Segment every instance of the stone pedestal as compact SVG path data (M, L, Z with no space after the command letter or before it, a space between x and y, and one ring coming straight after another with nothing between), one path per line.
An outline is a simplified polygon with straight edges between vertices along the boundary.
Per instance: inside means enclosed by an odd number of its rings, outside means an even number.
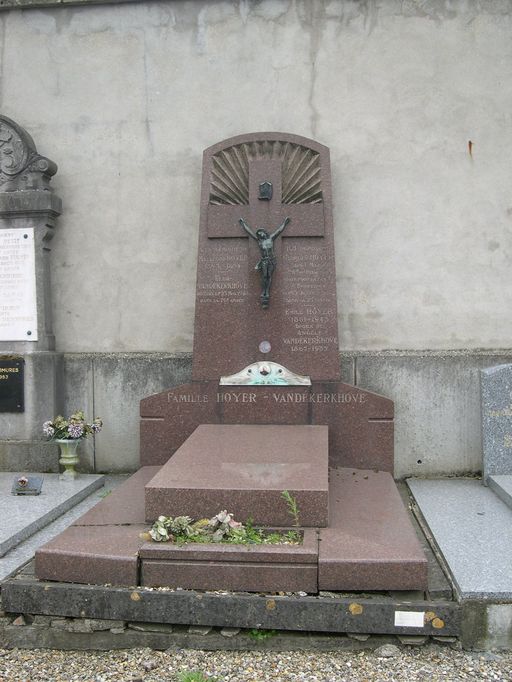
M236 425L203 425L198 427L160 471L146 486L146 520L153 522L159 515L174 516L187 515L195 519L210 518L223 509L234 514L236 520L246 522L250 517L255 524L273 527L287 527L294 524L281 493L286 490L295 497L299 510L300 525L304 527L326 527L328 522L328 430L326 426Z
M61 213L61 200L51 189L50 180L57 170L56 163L38 154L31 136L12 120L0 115L0 237L3 247L0 262L0 371L14 359L22 371L22 380L17 389L24 399L13 405L5 405L0 412L0 470L58 471L58 446L43 441L41 428L44 421L53 417L60 408L60 379L62 364L62 355L56 352L52 323L50 281L50 246L56 219ZM4 392L8 394L12 376L5 374Z

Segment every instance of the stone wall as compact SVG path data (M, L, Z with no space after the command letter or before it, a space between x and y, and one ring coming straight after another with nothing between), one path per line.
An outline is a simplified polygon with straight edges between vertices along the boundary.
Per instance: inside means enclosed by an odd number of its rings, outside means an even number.
M395 476L457 474L480 471L482 464L479 369L512 360L512 353L424 352L382 352L361 354L343 353L341 366L343 380L387 396L395 400ZM82 460L87 471L130 471L138 468L139 442L138 408L141 398L190 380L192 364L190 355L179 356L155 353L140 354L65 354L64 358L67 411L84 405L88 414L104 416L106 423L104 429L96 438L95 448L91 440L82 445Z
M53 183L65 207L52 248L57 350L72 352L191 352L202 149L226 137L253 130L283 130L313 138L331 147L341 340L343 350L510 348L512 288L507 287L511 257L507 235L512 218L509 182L512 96L508 67L512 58L512 9L508 2L456 3L440 0L367 2L290 0L181 2L177 0L8 10L0 12L2 43L0 110L24 126L37 141L40 152L56 160L60 169Z
M121 471L135 469L138 462L138 400L190 378L202 149L218 141L251 130L283 130L311 137L331 147L340 334L345 378L396 400L396 475L474 472L481 468L478 368L511 360L512 288L508 286L511 257L508 235L512 218L509 182L512 94L510 77L512 12L509 2L455 3L441 0L366 2L302 0L82 3L62 3L4 0L0 5L0 111L23 125L37 141L39 151L58 162L59 170L52 183L64 206L52 245L53 312L57 351L65 354L65 399L69 408L82 407L105 418L105 431L83 453L86 469Z

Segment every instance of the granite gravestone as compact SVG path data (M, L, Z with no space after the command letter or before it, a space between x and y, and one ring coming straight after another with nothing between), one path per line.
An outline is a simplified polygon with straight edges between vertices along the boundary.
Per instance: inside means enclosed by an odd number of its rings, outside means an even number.
M193 380L217 380L221 376L234 373L256 360L270 359L314 380L336 380L340 378L329 153L323 145L299 137L274 133L241 136L211 147L204 152L199 241L193 368ZM257 243L240 225L241 218L255 232L262 229L271 234L288 219L288 223L274 241L276 268L272 276L271 299L267 309L260 305L261 289L260 274L255 268L261 256Z
M341 382L340 373L329 151L325 146L302 137L280 133L260 133L231 138L204 151L199 244L192 382L141 401L141 465L163 464L200 424L248 424L329 425L329 463L388 471L393 470L393 403L388 399ZM293 374L310 377L312 385L226 386L222 377L237 374L258 363L277 363ZM262 277L256 267L263 257L258 243L240 224L245 221L253 233L262 228L270 235L286 223L273 242L274 268L268 306L261 305Z
M206 150L203 181L192 382L141 400L141 470L85 517L36 553L36 574L39 579L155 586L191 589L264 591L373 590L426 589L427 563L393 482L393 401L340 381L336 312L336 298L328 149L312 141L286 134L265 133L233 138ZM301 521L293 514L293 524L300 528L303 544L266 546L257 545L143 542L140 526L162 515L208 517L226 508L238 520L252 519L270 528L289 526L291 519L282 491L287 491L295 498ZM117 536L122 526L122 544Z
M484 480L493 475L512 475L512 364L507 364L481 370L481 397L483 452L483 468Z

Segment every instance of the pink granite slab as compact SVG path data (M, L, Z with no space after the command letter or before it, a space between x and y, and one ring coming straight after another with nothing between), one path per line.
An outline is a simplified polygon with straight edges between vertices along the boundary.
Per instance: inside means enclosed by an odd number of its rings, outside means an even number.
M129 526L71 526L38 550L35 555L35 576L41 580L46 580L92 584L109 584L121 586L136 586L138 582L138 550L144 541L139 535L148 527L141 525Z
M404 507L393 479L389 473L344 468L330 470L330 527L320 531L319 566L319 589L343 591L352 590L427 590L427 560Z
M393 473L394 463L394 402L385 397L358 387L339 382L315 382L311 389L311 407L312 411L311 424L329 424L330 466L339 467L371 468Z
M390 399L354 386L339 382L313 382L312 386L219 386L217 381L187 384L149 397L141 401L141 464L164 464L200 424L316 424L329 426L329 460L331 466L353 466L357 468L373 468L393 473L394 429L394 404Z
M161 467L157 466L147 466L140 469L117 488L106 496L87 512L76 520L73 525L77 526L92 525L107 526L145 523L145 494L144 485L153 478Z
M141 420L140 425L140 466L164 464L201 423L215 423L219 421L217 396L218 390L218 381L216 382L196 382L185 384L145 398L140 403Z
M157 587L167 586L177 588L207 590L219 590L274 593L279 591L316 593L318 589L317 584L317 566L310 564L267 564L259 562L251 563L221 563L209 562L205 564L194 562L169 563L156 560L152 562L143 561L141 579L143 585Z
M169 543L146 543L141 549L141 584L146 586L209 590L250 591L261 592L294 591L317 592L317 568L318 546L317 532L311 529L305 529L303 545L264 545L194 544L179 546Z
M287 490L296 498L300 512L300 524L305 527L326 526L328 521L328 429L324 426L228 425L200 425L146 486L146 520L151 521L163 514L168 516L187 515L195 519L213 516L224 508L234 514L237 520L253 519L256 524L266 526L289 526L290 518L287 506L281 495L282 491Z

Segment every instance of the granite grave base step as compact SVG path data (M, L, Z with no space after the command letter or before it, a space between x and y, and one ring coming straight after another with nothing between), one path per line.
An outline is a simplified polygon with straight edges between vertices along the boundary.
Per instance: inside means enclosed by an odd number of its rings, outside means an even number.
M145 543L138 552L141 560L141 584L149 586L209 590L225 590L229 587L229 591L272 592L279 586L279 591L316 593L318 589L318 534L316 530L305 529L302 545L267 545L191 544L179 546L174 543Z
M331 470L330 527L319 529L319 550L306 528L304 545L299 549L294 545L260 548L262 563L249 561L252 549L229 544L219 550L208 546L196 546L181 552L171 545L157 550L156 545L147 546L141 534L148 526L145 522L145 486L156 474L158 467L143 467L116 490L78 520L69 528L36 552L36 576L43 580L98 584L163 586L163 582L184 588L200 588L199 575L204 577L203 589L287 591L285 586L307 592L357 590L373 591L390 590L427 590L427 561L391 476L387 473L343 468ZM216 564L220 578L213 588L208 567L212 552L223 556ZM294 571L293 566L297 562L302 565L302 571ZM297 577L301 572L304 577L300 587ZM281 557L279 562L269 559L274 555ZM182 566L177 560L178 555L183 557ZM290 573L289 583L282 577Z

